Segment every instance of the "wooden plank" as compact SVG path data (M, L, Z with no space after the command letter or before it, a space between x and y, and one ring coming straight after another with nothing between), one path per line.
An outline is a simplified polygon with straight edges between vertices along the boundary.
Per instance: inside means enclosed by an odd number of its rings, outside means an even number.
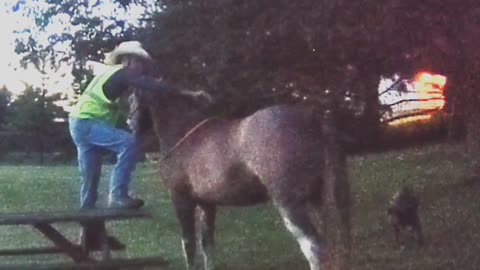
M63 270L67 269L72 270L76 270L109 269L137 269L140 267L165 266L169 263L166 260L160 257L153 257L151 258L124 258L112 259L108 261L100 262L71 263L61 263L45 264L41 265L37 263L38 264L20 265L0 265L0 270Z
M8 249L0 250L0 256L18 256L39 255L57 254L65 252L63 250L57 247L32 247L28 248ZM115 242L109 241L109 249L113 251L122 251L126 249L125 245L117 240L113 240ZM100 250L100 247L96 248L93 248L88 251L96 251ZM79 250L82 247L78 246Z
M47 223L38 223L33 225L34 227L55 244L55 246L63 250L65 254L72 258L76 262L80 262L84 261L88 259L88 255L83 252L82 249L72 243L53 227Z
M20 256L33 255L50 254L54 254L61 253L64 251L57 247L36 247L34 248L13 249L5 250L0 250L0 256Z
M117 209L101 208L99 209L78 210L68 211L44 212L20 213L4 214L0 215L0 225L21 225L43 223L68 222L87 222L92 221L115 220L119 220L139 218L150 218L153 216L149 212L143 209Z

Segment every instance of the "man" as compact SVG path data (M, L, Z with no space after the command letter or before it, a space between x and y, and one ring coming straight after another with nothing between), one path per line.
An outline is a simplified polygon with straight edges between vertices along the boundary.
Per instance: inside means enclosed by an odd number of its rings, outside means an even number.
M130 94L132 89L143 91L153 90L158 91L166 91L165 86L158 80L145 75L148 66L152 61L151 57L138 41L128 41L120 44L107 56L105 63L111 67L95 77L87 87L70 114L69 123L71 136L77 148L79 169L81 177L80 202L80 208L85 209L94 208L97 200L97 192L101 171L101 150L113 151L117 157L117 162L112 172L109 189L108 206L114 208L136 209L143 206L144 201L140 199L131 197L129 193L129 186L137 161L139 143L136 136L126 131L115 127L119 117L119 98Z

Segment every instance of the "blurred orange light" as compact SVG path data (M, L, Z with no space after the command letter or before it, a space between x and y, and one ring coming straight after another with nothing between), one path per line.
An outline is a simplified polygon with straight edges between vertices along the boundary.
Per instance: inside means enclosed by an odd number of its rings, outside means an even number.
M443 94L444 87L446 84L447 79L445 76L437 74L433 74L426 72L419 72L414 79L414 84L416 92L417 98L422 101L419 104L419 109L424 110L431 110L442 109L445 104L445 97Z
M393 126L398 126L406 124L413 122L429 120L432 116L431 114L428 114L424 115L419 115L407 117L399 119L397 119L388 123L388 125Z
M443 90L444 86L446 85L447 79L445 76L438 74L433 74L426 72L419 72L415 77L415 82L420 84L424 86L421 90L428 90L430 89Z
M447 82L447 77L442 75L423 71L416 74L413 78L413 80L406 81L407 91L400 93L398 97L390 101L392 111L384 116L383 117L387 120L389 125L394 126L405 124L405 123L426 120L430 118L432 113L442 110L446 104L446 98L444 94L444 89Z

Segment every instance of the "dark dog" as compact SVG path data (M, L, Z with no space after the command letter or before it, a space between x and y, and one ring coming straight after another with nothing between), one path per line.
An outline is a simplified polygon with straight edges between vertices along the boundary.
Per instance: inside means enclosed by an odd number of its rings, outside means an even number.
M400 231L404 229L408 229L412 231L415 235L415 237L419 245L424 245L424 240L421 223L418 215L418 211L419 201L410 187L403 187L399 192L395 193L390 202L387 211L388 221L393 227L395 235L395 239L397 244L399 243L399 237Z

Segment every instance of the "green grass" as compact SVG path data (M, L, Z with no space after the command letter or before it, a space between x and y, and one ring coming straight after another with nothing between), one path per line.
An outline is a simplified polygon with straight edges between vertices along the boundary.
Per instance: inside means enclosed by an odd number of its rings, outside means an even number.
M480 202L479 198L480 182L466 181L461 148L457 146L436 145L427 147L354 157L350 161L350 175L354 202L353 215L354 257L354 269L480 269L480 232ZM277 213L270 204L247 208L221 208L218 215L216 236L219 269L255 269L309 269L292 236L286 231ZM156 169L146 164L141 164L134 184L136 192L146 199L149 207L155 214L155 219L146 221L125 221L109 224L109 230L128 244L128 250L119 256L164 256L170 263L166 270L184 269L178 226L167 194L156 175ZM0 213L75 209L78 201L78 179L76 166L8 166L0 166ZM386 223L384 214L386 205L392 194L404 184L411 184L420 195L422 205L420 211L427 244L423 249L407 243L403 249L394 245L391 230ZM46 245L45 240L29 227L11 226L0 226L0 248ZM33 257L25 258L1 258L0 265L28 261L42 263L53 260L62 260L61 257ZM105 191L111 166L105 166L101 187L100 202L104 205L106 197ZM73 224L62 224L58 226L74 240L77 236L79 227Z

